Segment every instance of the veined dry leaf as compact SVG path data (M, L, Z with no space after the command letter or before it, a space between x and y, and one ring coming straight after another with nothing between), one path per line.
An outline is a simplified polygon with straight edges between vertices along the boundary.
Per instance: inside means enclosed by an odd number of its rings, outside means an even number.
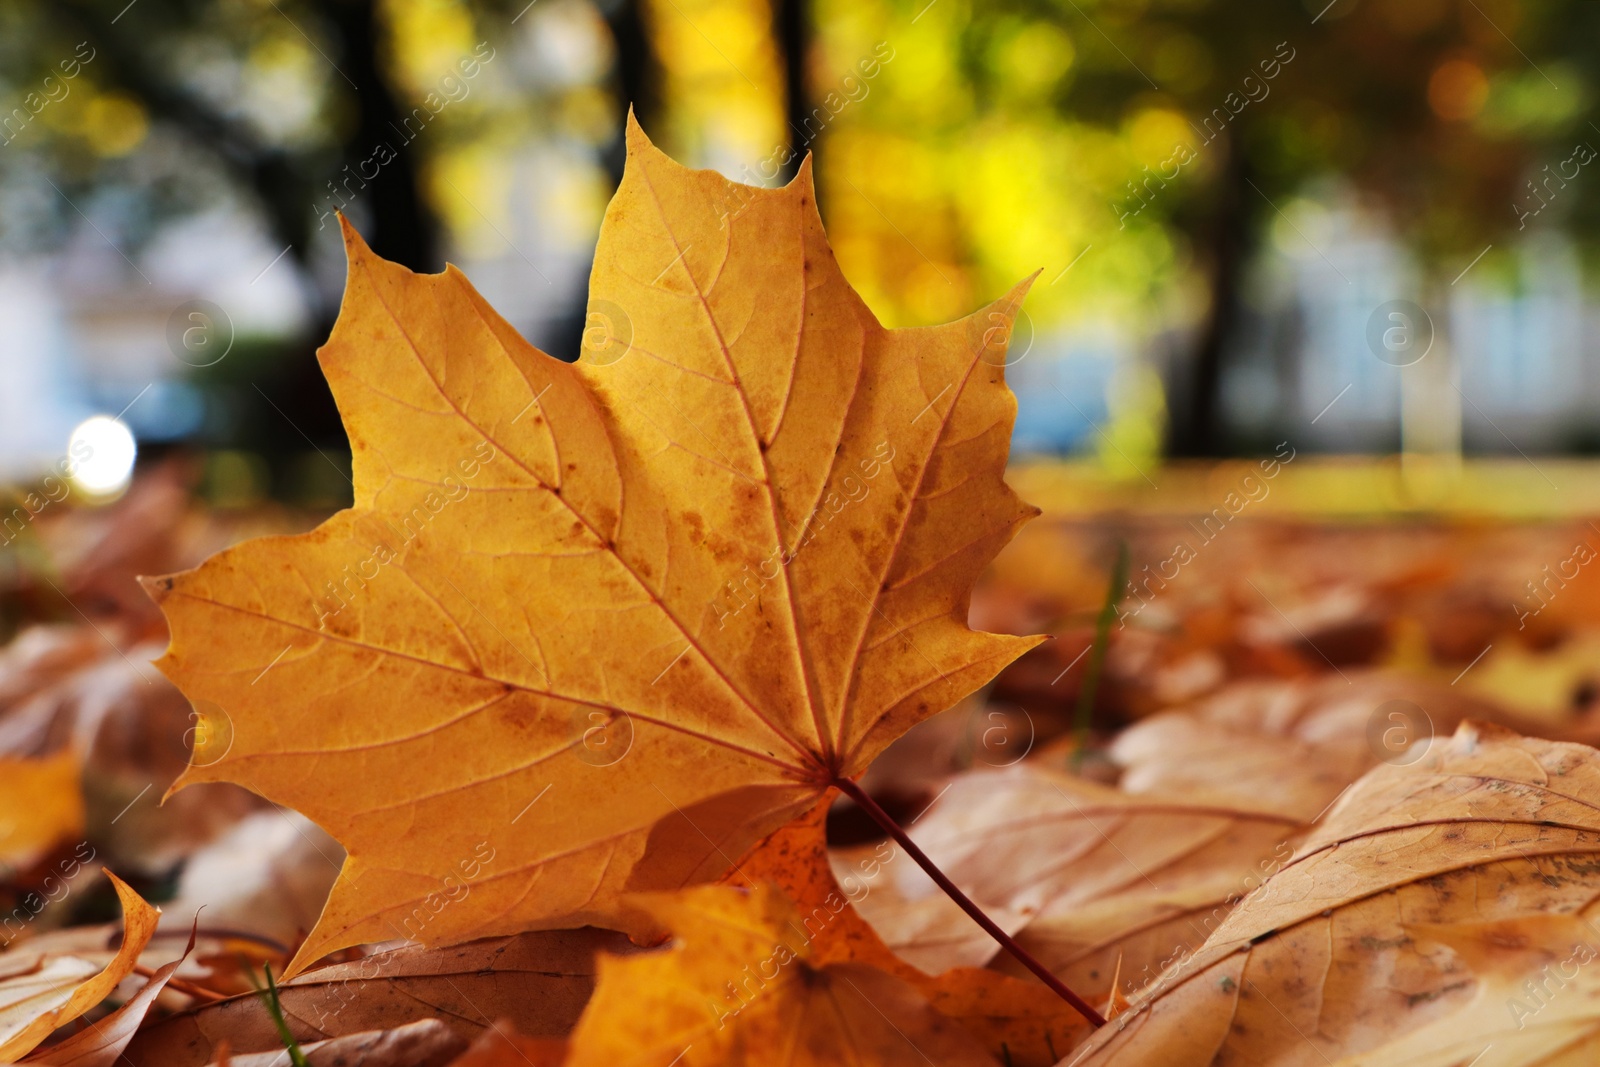
M1284 867L1234 909L1199 951L1175 963L1120 1016L1086 1043L1080 1066L1157 1063L1177 1067L1235 1061L1301 1067L1369 1051L1457 1013L1474 998L1478 982L1458 954L1416 932L1424 926L1506 920L1586 909L1600 896L1600 753L1584 746L1519 737L1499 727L1468 723L1414 765L1380 765L1353 787Z
M797 933L806 938L812 966L846 962L866 964L893 975L919 990L939 1013L958 1022L1009 1067L1050 1067L1089 1032L1086 1020L1032 975L1020 978L976 967L956 967L931 976L896 955L851 904L878 890L877 874L890 865L914 863L892 842L883 842L840 865L838 879L829 864L824 828L828 805L826 800L802 818L775 831L745 855L723 879L726 883L753 887L767 882L778 886L800 915Z
M1133 796L1026 762L1014 768L961 774L910 830L913 839L946 874L993 917L1006 915L1016 940L1075 991L1097 1003L1108 997L1119 966L1124 991L1151 980L1169 958L1198 948L1234 903L1289 858L1305 827L1292 817L1260 806L1194 804L1184 798L1154 794ZM895 953L927 971L986 964L1021 977L1026 974L914 864L881 865L859 902L860 911ZM838 853L835 870L861 869L859 849Z
M0 757L0 868L16 868L28 866L52 846L82 834L85 821L85 808L80 779L80 759L74 751L65 750L44 758Z
M88 960L36 952L24 945L0 955L0 1062L12 1062L36 1047L56 1028L77 1018L104 1000L133 969L155 930L160 912L107 870L123 907L124 937L116 956L104 968Z
M177 785L230 779L310 816L350 851L323 915L290 969L342 946L405 936L436 944L544 926L624 923L621 893L715 879L747 846L811 806L837 778L857 775L896 735L975 688L1037 640L977 633L965 624L971 585L987 561L1033 513L1002 481L1016 403L1003 382L1004 342L1025 286L970 319L934 328L884 330L847 284L822 234L807 168L783 190L754 189L674 164L629 123L627 172L603 224L590 289L590 314L612 324L574 366L544 356L517 335L454 269L424 277L379 259L347 228L350 269L341 317L320 355L354 450L355 505L305 536L256 540L223 552L193 572L148 582L173 627L163 668L193 700L223 709L233 727L228 751L203 751ZM471 895L442 909L433 902L466 882Z
M501 1018L531 1037L560 1037L572 1030L594 988L596 949L627 952L630 944L620 935L593 930L539 932L439 949L402 948L312 970L279 985L280 1003L292 1035L303 1044L374 1030L390 1030L427 1018L441 1018L468 1042ZM134 1038L125 1055L131 1067L200 1067L217 1059L223 1042L238 1054L281 1049L282 1042L258 995L248 994L187 1011L146 1027Z
M1600 1059L1600 969L1594 965L1600 954L1600 926L1592 909L1585 914L1533 915L1493 922L1411 927L1413 937L1446 944L1469 965L1478 982L1477 995L1457 1012L1361 1055L1341 1059L1336 1067L1451 1067L1469 1063L1476 1067L1587 1067Z
M997 1067L997 1061L966 1031L936 1011L912 986L879 969L850 962L813 967L806 938L796 932L800 917L777 889L765 885L749 892L720 885L638 898L675 937L668 950L602 959L595 994L572 1035L568 1067L628 1067L672 1063L687 1067L730 1067L775 1063L798 1067L878 1067L925 1062L947 1067Z

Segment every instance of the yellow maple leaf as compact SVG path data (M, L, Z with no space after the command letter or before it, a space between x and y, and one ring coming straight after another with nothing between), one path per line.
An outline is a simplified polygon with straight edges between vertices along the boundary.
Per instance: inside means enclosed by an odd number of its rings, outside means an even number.
M1026 285L976 315L944 327L884 329L839 272L816 211L808 167L785 189L755 189L673 163L629 121L627 172L600 231L582 359L570 366L533 349L452 269L426 277L379 259L346 227L349 275L339 320L320 357L353 444L355 504L307 535L248 541L181 575L146 582L167 613L173 642L159 666L212 718L227 722L176 785L230 779L309 815L350 853L320 921L293 962L293 970L340 946L401 936L437 943L545 926L593 923L629 928L620 894L713 880L755 841L815 803L838 778L856 776L895 736L983 683L1039 639L979 634L965 625L972 582L990 558L1033 513L1002 481L1016 403L1002 379L1011 322Z

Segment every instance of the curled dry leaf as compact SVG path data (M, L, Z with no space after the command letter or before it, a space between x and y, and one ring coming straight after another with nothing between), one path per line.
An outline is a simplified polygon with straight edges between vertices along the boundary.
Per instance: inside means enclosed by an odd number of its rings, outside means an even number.
M724 878L726 883L753 887L767 882L779 887L801 916L797 932L807 940L812 966L846 962L866 964L898 977L922 993L937 1012L958 1022L981 1041L995 1057L1015 1067L1050 1067L1089 1032L1086 1020L1031 975L1021 979L976 967L954 967L932 976L896 955L853 906L880 889L879 873L895 866L913 863L892 841L865 849L838 865L838 876L829 864L824 831L828 802L824 801L802 818L774 832L746 854Z
M409 935L430 943L576 923L624 925L623 892L713 880L753 842L810 807L839 776L856 776L896 735L974 689L1039 639L975 633L965 623L971 583L1021 522L1035 514L1002 481L1016 402L1003 382L1004 345L1024 287L971 318L936 328L884 330L846 282L824 238L807 168L785 189L755 189L673 163L630 122L626 175L604 219L591 281L590 314L611 324L575 365L552 359L522 340L455 269L423 277L377 257L346 227L349 276L339 319L320 357L353 444L355 506L301 537L259 539L222 552L195 571L148 582L174 634L162 668L192 700L221 708L232 723L231 748L198 758L177 784L230 780L307 814L350 851L327 907L290 970L343 946ZM429 902L466 881L471 895L441 910Z
M142 1024L148 1011L195 947L195 936L192 928L190 938L181 956L155 970L139 990L106 1018L91 1022L88 1026L58 1043L36 1051L22 1062L40 1067L115 1067L126 1047Z
M997 1067L998 1063L971 1034L937 1011L909 984L879 969L854 962L813 966L798 914L778 889L766 885L747 891L725 886L709 886L637 898L675 937L668 950L602 960L595 996L572 1034L568 1067L621 1067L673 1063L688 1067L741 1067L780 1062L795 1067L832 1067L844 1063L873 1067L928 1062L947 1067Z
M1468 723L1414 765L1381 765L1359 781L1281 869L1234 909L1198 951L1175 962L1160 978L1132 998L1131 1008L1087 1043L1080 1066L1153 1063L1181 1067L1233 1060L1287 1065L1323 1065L1339 1056L1364 1053L1458 1013L1473 1000L1479 983L1461 955L1418 932L1426 925L1494 922L1589 908L1600 894L1600 753L1584 746L1519 737L1499 727Z
M115 957L102 968L94 962L70 956L31 951L25 944L0 955L0 1062L13 1062L36 1047L56 1028L79 1017L105 999L133 970L156 928L159 912L108 870L123 909L123 941Z
M596 949L625 953L630 947L625 937L596 930L539 932L439 949L402 948L312 970L279 985L280 1004L292 1035L303 1044L374 1030L391 1030L426 1018L441 1018L469 1042L498 1019L508 1020L519 1032L535 1037L561 1037L571 1030L594 989ZM133 1067L200 1067L218 1058L223 1042L236 1052L251 1053L282 1048L280 1038L259 996L248 994L187 1011L145 1027L128 1047L125 1061Z

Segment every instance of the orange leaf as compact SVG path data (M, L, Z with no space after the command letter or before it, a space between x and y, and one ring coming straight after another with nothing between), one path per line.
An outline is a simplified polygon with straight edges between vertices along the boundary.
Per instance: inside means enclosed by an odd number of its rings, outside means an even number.
M568 1049L565 1039L539 1038L528 1037L516 1031L508 1022L499 1021L484 1031L460 1058L452 1062L451 1067L560 1067L565 1061Z
M64 750L57 754L41 758L0 757L0 865L22 867L32 862L54 845L83 832L85 820L85 808L80 780L80 760L73 751Z
M621 894L715 879L752 843L812 805L838 776L857 776L896 735L980 685L1038 640L976 633L965 624L972 581L1020 523L1034 514L1002 481L1016 402L1002 381L1006 337L1025 286L971 319L928 329L884 330L847 284L824 238L807 170L783 190L751 189L671 162L630 123L628 170L603 224L590 290L590 330L582 360L566 365L530 347L454 269L424 277L377 258L347 227L349 278L339 320L320 357L352 439L356 504L305 536L249 541L184 574L146 583L166 611L174 636L161 665L191 699L222 710L232 727L226 751L206 751L177 784L230 779L306 814L344 844L350 856L292 971L341 946L402 936L436 944L551 925L628 925Z
M842 888L828 862L824 831L828 801L824 801L802 818L774 832L751 850L723 880L732 884L775 884L793 901L800 918L800 928L809 940L812 965L848 962L866 964L891 974L920 991L939 1013L958 1022L1012 1067L1050 1067L1089 1033L1089 1027L1082 1017L1032 976L1021 979L982 968L957 966L933 977L896 956L853 905L875 891L870 880L889 864L913 862L892 842L884 842L867 857L853 861L862 868Z
M676 934L668 951L602 958L597 991L572 1035L568 1067L616 1067L623 1064L672 1063L690 1067L783 1063L797 1067L833 1067L845 1063L869 1067L927 1062L947 1067L994 1067L997 1063L970 1034L937 1012L907 983L876 968L846 962L815 967L795 910L776 888L765 885L748 892L720 885L641 897L639 903Z

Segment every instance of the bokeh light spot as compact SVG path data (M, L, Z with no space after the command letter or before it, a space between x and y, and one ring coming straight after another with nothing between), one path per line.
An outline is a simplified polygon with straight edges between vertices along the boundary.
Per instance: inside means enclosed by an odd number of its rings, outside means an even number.
M117 493L124 489L131 480L137 448L133 435L127 425L118 419L103 415L96 415L84 421L71 432L67 451L74 468L69 476L74 484L87 494L101 496Z

